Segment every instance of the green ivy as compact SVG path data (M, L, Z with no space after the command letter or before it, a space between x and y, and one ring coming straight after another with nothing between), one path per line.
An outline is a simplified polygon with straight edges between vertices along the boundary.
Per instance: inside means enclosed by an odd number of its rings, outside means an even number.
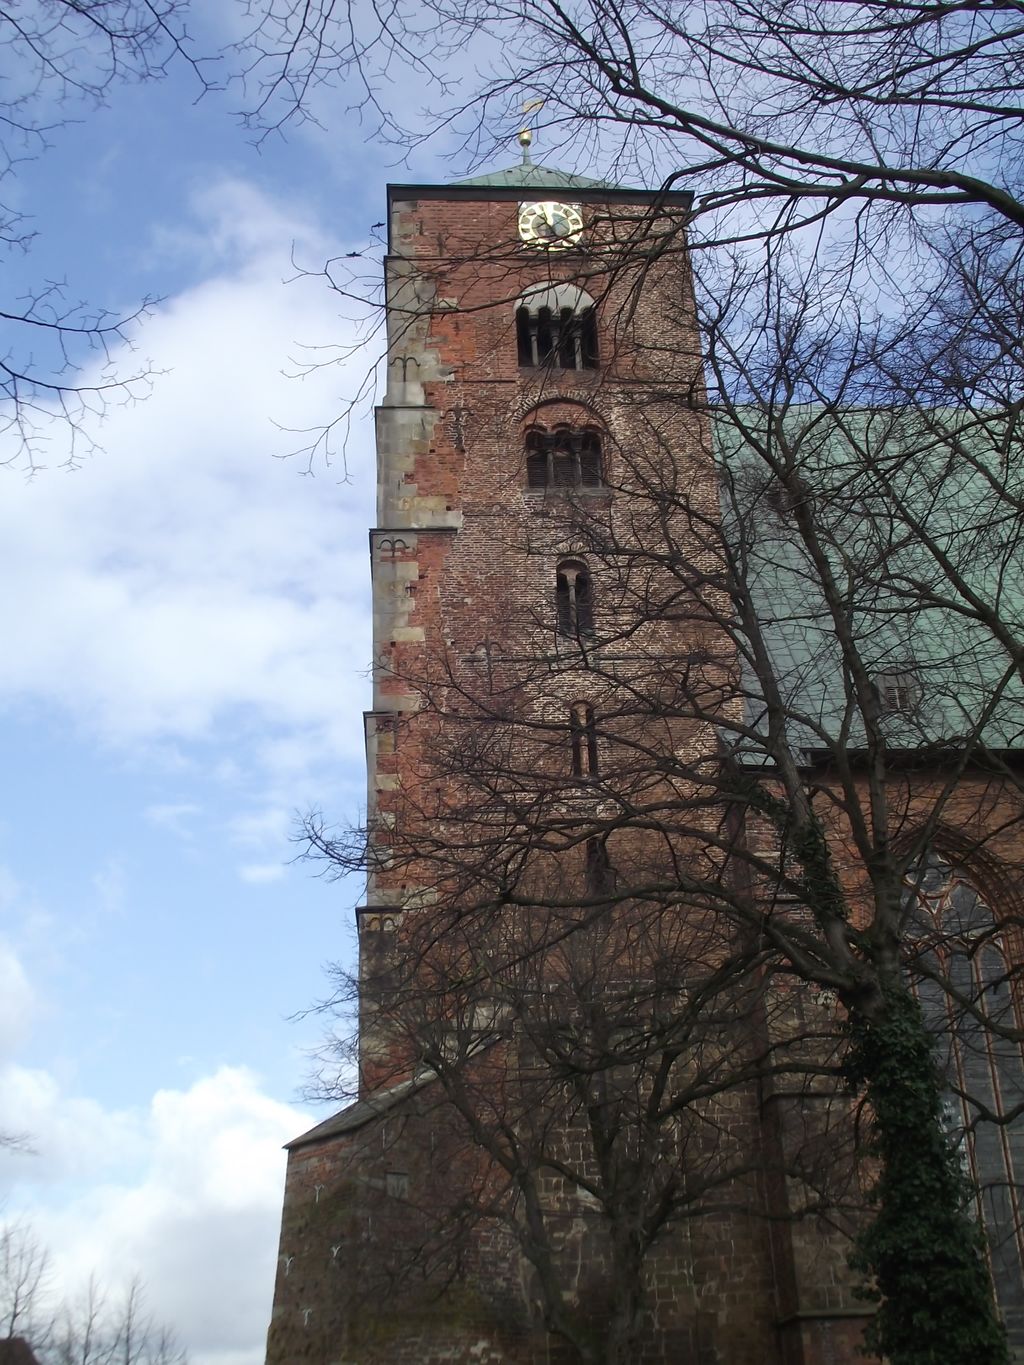
M847 920L847 911L841 889L833 868L826 839L819 823L815 820L801 828L794 829L791 834L792 847L804 870L803 887L805 899L820 922L827 918Z
M1004 1332L997 1317L981 1231L972 1214L972 1194L955 1147L943 1124L941 1078L934 1055L934 1045L915 999L903 990L889 990L881 1020L853 1020L849 1073L852 1084L863 1086L872 1114L872 1151L880 1170L872 1198L878 1212L857 1240L851 1266L871 1280L862 1294L880 1305L867 1335L867 1346L896 1365L1007 1365L1009 1358Z

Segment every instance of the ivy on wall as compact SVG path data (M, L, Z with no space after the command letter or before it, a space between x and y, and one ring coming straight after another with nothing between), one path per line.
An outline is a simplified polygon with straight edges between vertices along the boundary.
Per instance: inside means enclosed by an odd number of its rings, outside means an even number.
M996 1314L981 1230L972 1213L972 1194L955 1145L945 1129L942 1114L943 1084L934 1054L934 1044L916 1000L903 989L889 988L884 1009L876 1020L852 1019L848 1078L863 1092L872 1112L872 1152L880 1166L872 1198L878 1212L858 1237L850 1265L871 1279L871 1287L861 1292L880 1306L866 1336L867 1346L896 1365L1006 1365L1010 1360L1005 1334Z

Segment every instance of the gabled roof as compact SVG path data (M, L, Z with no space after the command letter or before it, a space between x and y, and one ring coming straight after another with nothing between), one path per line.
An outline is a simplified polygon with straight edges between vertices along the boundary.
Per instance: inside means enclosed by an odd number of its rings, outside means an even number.
M517 165L501 170L442 184L431 183L389 184L387 188L389 208L402 201L421 200L450 202L483 200L512 201L541 197L568 198L580 202L648 206L656 212L689 213L693 199L692 191L660 188L655 190L624 186L535 163L527 157ZM391 249L389 212L389 250Z
M416 1074L389 1087L372 1092L284 1145L286 1150L291 1151L304 1146L354 1131L387 1114L425 1088L434 1084L438 1079L437 1072L424 1068ZM467 1062L485 1053L499 1041L499 1032L481 1035L468 1049Z
M530 161L524 161L510 168L452 182L452 187L575 189L617 189L611 182L587 177L534 163Z
M437 1078L431 1073L426 1073L400 1082L389 1088L374 1092L350 1105L284 1145L290 1151L303 1146L359 1129L375 1119L381 1117Z

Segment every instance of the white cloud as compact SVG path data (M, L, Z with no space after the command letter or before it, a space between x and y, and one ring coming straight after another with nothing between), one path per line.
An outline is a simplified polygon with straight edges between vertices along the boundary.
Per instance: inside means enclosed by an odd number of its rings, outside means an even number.
M78 1178L98 1177L95 1183L57 1208L16 1196L19 1215L28 1220L52 1256L54 1297L73 1297L93 1273L100 1284L115 1292L137 1275L145 1282L148 1307L157 1321L172 1325L195 1365L259 1365L271 1303L284 1170L283 1143L310 1124L308 1118L262 1093L257 1077L244 1068L225 1067L183 1090L158 1090L146 1111L111 1115L92 1103L60 1097L52 1081L37 1077L41 1092L47 1089L51 1119L62 1108L81 1131L92 1162L79 1163ZM37 1157L8 1158L7 1165L52 1161L53 1144L48 1133L35 1139Z
M100 436L104 450L74 476L53 470L25 485L10 476L0 503L0 704L30 700L35 720L51 708L161 779L144 814L151 827L183 838L205 817L235 850L242 879L257 883L282 875L292 808L361 757L360 712L369 645L366 534L373 483L369 440L351 452L356 485L300 478L295 464L277 458L290 442L272 423L305 428L331 418L349 382L341 371L320 371L299 384L282 377L297 342L338 343L355 337L320 280L285 286L292 240L326 255L315 229L243 186L223 185L204 192L196 237L164 238L159 250L192 250L210 277L159 308L142 333L141 348L165 374L145 404L111 411ZM137 1272L146 1282L153 1315L175 1327L196 1365L259 1365L270 1307L284 1168L280 1146L310 1120L265 1094L255 1073L232 1065L131 1106L76 1091L79 1039L70 1039L60 1062L30 1066L17 1061L32 1018L45 1012L13 948L0 939L0 1130L28 1133L33 1153L0 1152L0 1181L12 1210L24 1210L52 1250L59 1289L69 1295L93 1268L113 1288ZM60 932L0 868L0 904L19 901L18 942L68 947L70 916ZM120 905L132 855L100 850L92 889L107 907ZM233 818L195 779L233 787ZM90 1015L82 1035L106 1046Z
M252 884L261 884L280 880L284 877L286 869L282 863L242 864L238 870L239 876L242 881Z
M146 807L143 813L146 821L155 827L168 830L181 839L188 840L194 836L189 824L202 813L202 806L192 802L170 802L154 804Z
M288 841L295 825L295 811L281 806L267 805L240 812L227 821L226 831L231 842L249 853L258 852L259 857L253 857L237 866L237 873L241 881L251 885L272 883L282 880L286 874L287 864L294 856Z
M19 959L8 945L0 939L0 1057L11 1056L27 1035L35 1005L34 994ZM4 1119L5 1131L18 1131L14 1125L6 1127L8 1120Z
M292 260L305 255L321 263L338 244L327 236L301 207L273 200L256 187L240 179L224 179L211 186L200 187L192 197L194 224L158 227L154 235L154 248L167 254L186 257L205 266L210 273L219 272L225 264L241 272L264 276L268 262L276 273L273 281L278 283L297 274ZM336 324L330 328L333 343L339 341ZM291 337L283 340L300 343L312 338Z
M232 734L247 733L269 781L294 777L316 763L358 756L359 730L351 724L368 655L365 527L369 513L369 439L350 452L358 477L355 486L301 478L295 463L275 458L297 441L275 427L309 428L330 419L366 358L353 362L350 376L331 368L299 382L283 377L299 343L351 343L354 325L338 320L335 302L321 280L284 284L295 237L326 253L315 232L247 187L231 183L203 193L200 232L213 260L234 265L161 306L142 332L141 346L164 373L147 402L111 411L99 435L104 448L75 476L52 471L25 485L10 479L0 509L0 613L5 623L5 645L0 662L0 698L44 698L114 744L202 741L213 746Z
M283 1143L311 1124L310 1118L266 1095L252 1070L226 1065L183 1088L159 1088L145 1106L118 1110L66 1090L54 1074L8 1061L0 1065L0 1107L6 1131L28 1135L30 1152L0 1151L0 1182L7 1195L7 1215L27 1221L52 1257L54 1299L74 1298L90 1275L115 1294L135 1276L145 1281L148 1304L156 1320L173 1326L195 1365L260 1365L270 1311L284 1170ZM27 1017L32 990L13 951L0 950L0 1002L20 1002Z
M20 1152L0 1153L0 1168L4 1184L29 1181L39 1190L54 1188L62 1182L87 1179L116 1166L127 1167L144 1155L145 1145L137 1118L129 1111L109 1111L88 1097L66 1095L56 1077L45 1069L24 1067L12 1062L0 1069L0 1110L10 1131L24 1137L31 1153L27 1156Z

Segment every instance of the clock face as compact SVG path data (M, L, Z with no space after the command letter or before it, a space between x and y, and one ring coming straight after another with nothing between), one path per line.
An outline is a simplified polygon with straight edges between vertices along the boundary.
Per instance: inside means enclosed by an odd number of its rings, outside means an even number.
M583 227L582 215L575 206L549 201L521 204L518 223L520 237L525 244L546 249L560 249L576 245L580 239Z

